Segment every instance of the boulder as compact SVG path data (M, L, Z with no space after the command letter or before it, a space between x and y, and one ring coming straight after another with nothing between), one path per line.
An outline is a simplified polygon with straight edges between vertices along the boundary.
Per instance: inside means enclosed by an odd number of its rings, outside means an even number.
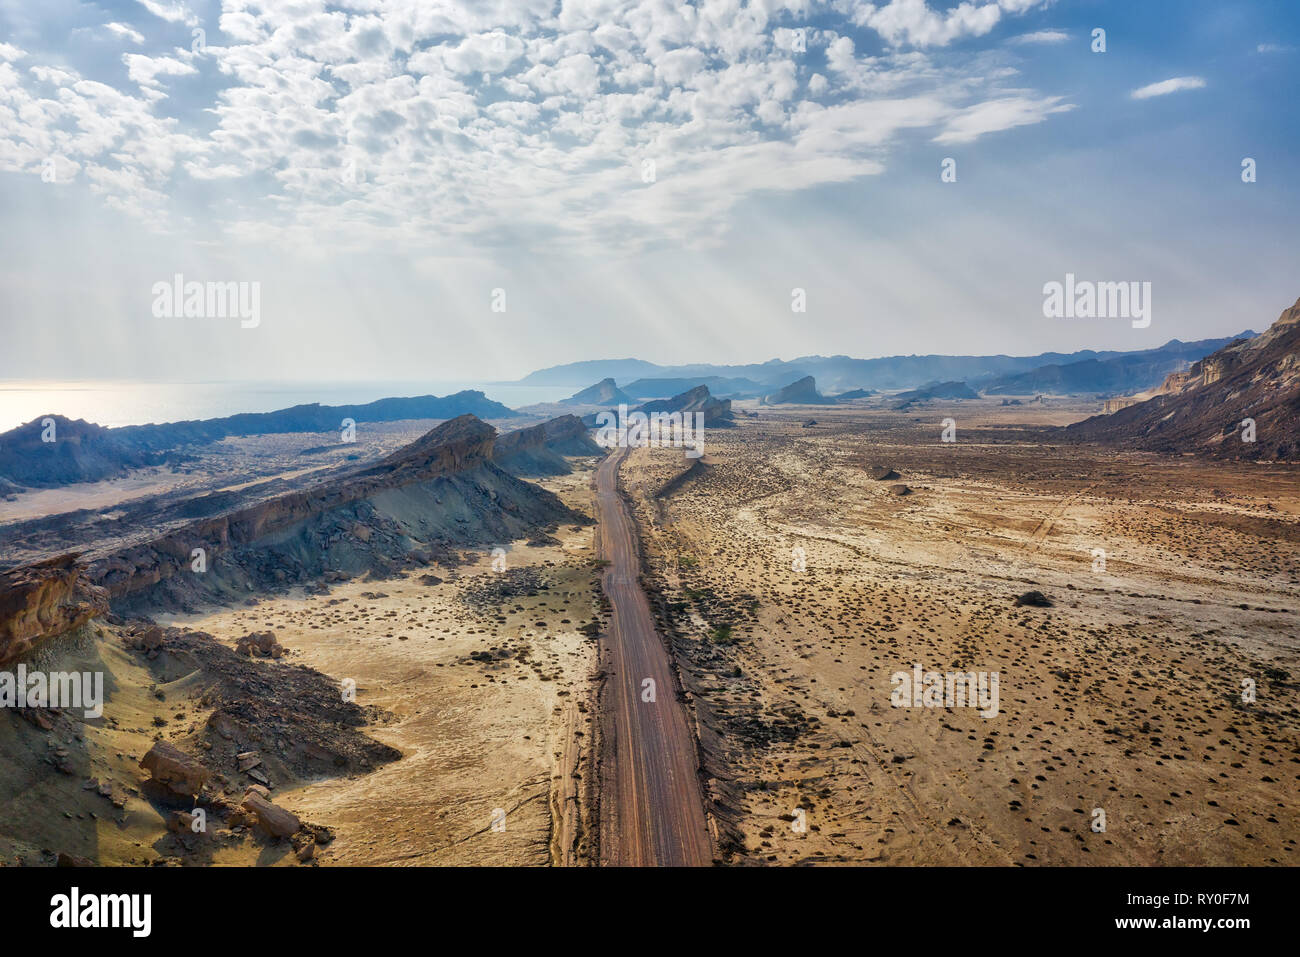
M1014 606L1049 607L1053 607L1053 602L1045 596L1042 592L1036 590L1032 590L1024 593L1017 597L1014 602Z
M260 827L273 837L279 838L290 837L301 828L301 822L294 814L274 804L257 791L250 789L242 803L244 810L254 815Z
M235 650L239 654L251 657L255 656L279 659L284 655L284 649L277 641L274 632L266 631L249 633L237 641Z
M167 742L159 740L155 744L138 764L150 773L152 781L163 786L172 793L181 796L191 797L199 793L210 775L209 771L194 758Z
M167 828L169 832L177 834L185 834L193 832L193 827L194 815L188 812L175 810L169 813L167 819Z

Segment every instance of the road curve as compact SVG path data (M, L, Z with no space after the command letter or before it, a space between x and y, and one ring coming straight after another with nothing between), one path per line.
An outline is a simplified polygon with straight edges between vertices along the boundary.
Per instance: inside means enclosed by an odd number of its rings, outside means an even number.
M602 642L607 679L601 716L603 752L601 775L601 864L649 866L700 866L710 864L712 857L699 779L695 746L682 704L677 700L670 661L664 642L656 631L647 599L639 584L639 560L632 517L617 488L618 469L630 450L624 449L608 454L595 473L599 556L608 561L601 584L612 606L613 620ZM655 701L643 701L643 681L653 679Z

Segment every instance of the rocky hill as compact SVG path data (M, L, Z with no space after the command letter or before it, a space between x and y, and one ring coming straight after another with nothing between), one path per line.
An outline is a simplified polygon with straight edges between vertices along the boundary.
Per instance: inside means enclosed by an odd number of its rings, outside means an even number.
M688 413L701 412L704 416L704 425L712 427L727 426L731 424L733 417L730 399L718 399L712 396L707 386L701 385L667 399L651 401L638 406L636 410L646 413Z
M0 435L0 485L39 487L57 486L84 481L95 481L123 476L129 469L161 464L166 456L161 452L147 449L107 428L81 420L71 420L59 414L36 419Z
M805 376L762 398L762 403L766 405L791 404L833 404L834 400L823 396L817 390L814 376Z
M979 395L964 382L958 381L932 383L919 389L900 393L894 397L897 401L895 408L901 410L934 400L975 399Z
M568 474L573 470L564 456L601 455L604 451L591 437L587 428L580 419L571 414L553 419L539 425L506 433L497 439L494 446L493 460L501 469L519 476L541 476Z
M235 492L197 496L180 502L134 503L119 516L98 520L78 512L7 525L6 532L23 541L26 551L51 551L92 529L98 540L86 544L84 574L72 575L73 565L24 565L4 573L13 579L4 594L34 595L5 610L0 630L11 642L56 632L81 614L76 608L99 594L93 587L102 588L114 611L128 613L241 601L254 592L339 580L363 574L388 574L402 567L453 557L456 550L544 534L561 524L585 524L590 520L562 504L555 495L507 473L492 461L497 430L470 415L446 422L378 462L287 491L281 481L271 481ZM570 447L571 435L556 435L557 447ZM29 622L45 623L32 632Z
M1294 459L1300 457L1300 301L1296 301L1259 337L1234 341L1182 371L1169 376L1152 398L1107 415L1095 416L1060 430L1066 440L1094 442L1173 453L1192 452L1217 457L1251 459ZM1251 436L1245 420L1254 420L1253 441L1245 440Z
M585 405L615 406L621 403L630 404L633 400L622 390L618 388L614 379L608 377L560 402L561 405Z

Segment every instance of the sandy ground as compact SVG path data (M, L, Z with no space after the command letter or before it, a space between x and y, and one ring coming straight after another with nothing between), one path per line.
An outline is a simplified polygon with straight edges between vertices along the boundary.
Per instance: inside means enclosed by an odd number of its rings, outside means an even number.
M306 819L331 826L338 838L321 857L322 864L393 865L578 863L586 853L585 801L580 794L584 749L591 736L595 641L578 629L591 625L598 613L592 527L561 527L558 546L530 547L519 541L508 549L505 573L496 572L486 552L452 572L434 567L391 580L348 582L331 588L328 594L265 599L252 608L221 609L193 616L158 617L159 623L191 626L232 644L248 631L273 630L294 661L355 684L357 704L377 706L394 716L390 725L365 729L369 735L402 751L402 759L366 775L323 780L274 794L276 801ZM537 571L549 587L493 606L472 609L460 597L466 587L520 569ZM589 472L543 481L570 503L590 511ZM429 572L446 580L441 584L423 584L420 577Z
M1296 864L1300 636L1300 485L1293 470L1127 455L1017 441L1011 423L1072 417L1069 409L1002 408L987 400L907 413L819 408L768 410L707 436L707 465L664 498L656 493L684 468L680 450L636 450L625 467L664 617L673 623L679 663L705 750L715 819L732 837L723 857L741 863L870 862L884 864ZM1000 711L988 719L965 707L892 707L892 675L922 670L998 672ZM1055 607L1015 607L1015 596L1041 590ZM956 418L958 442L940 443L941 418ZM900 477L877 482L869 470L882 463ZM1256 701L1242 703L1243 680L1255 682Z

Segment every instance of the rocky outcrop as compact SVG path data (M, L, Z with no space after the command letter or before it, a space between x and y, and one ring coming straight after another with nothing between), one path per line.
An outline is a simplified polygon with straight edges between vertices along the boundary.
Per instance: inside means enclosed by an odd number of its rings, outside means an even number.
M267 657L277 659L282 658L286 650L278 642L274 633L270 631L249 633L236 641L236 653L249 657Z
M712 427L727 426L732 423L733 416L730 399L718 399L712 396L707 386L701 385L688 390L669 399L647 402L641 405L635 410L649 414L654 413L703 413L705 425Z
M1258 337L1236 340L1193 364L1188 370L1170 375L1152 398L1103 416L1096 416L1062 429L1062 438L1173 453L1190 452L1214 457L1267 460L1300 458L1300 300Z
M91 584L84 575L85 569L75 553L0 573L0 667L24 654L42 640L64 633L109 610L106 590Z
M918 404L934 400L975 399L979 395L964 382L958 381L950 381L931 384L918 389L900 393L894 397L898 400L895 409L906 409Z
M1118 397L1103 400L1103 413L1108 414L1116 412L1142 401L1139 397Z
M562 522L587 522L551 493L513 477L492 463L496 430L472 416L462 416L441 425L378 462L298 490L269 497L175 527L161 534L95 557L86 577L107 589L116 609L143 612L162 596L165 605L184 604L189 594L217 601L245 597L250 590L294 583L313 584L333 576L392 571L401 564L428 559L439 548L510 540Z
M561 405L584 405L615 406L621 403L629 403L633 400L624 392L618 388L613 378L606 378L562 401Z
M535 426L510 432L499 437L494 445L493 460L498 466L514 475L527 476L543 476L569 474L573 470L563 456L600 455L603 450L592 440L584 422L574 415L565 415Z
M836 400L826 398L817 391L815 380L813 376L806 376L762 398L762 403L766 405L793 404L814 405L831 404Z

